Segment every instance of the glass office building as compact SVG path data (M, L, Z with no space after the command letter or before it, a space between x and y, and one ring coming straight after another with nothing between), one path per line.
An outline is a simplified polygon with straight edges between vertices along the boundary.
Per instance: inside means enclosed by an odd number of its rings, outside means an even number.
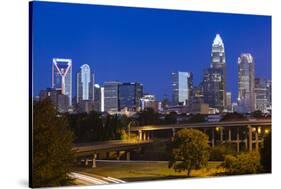
M85 64L80 67L80 71L77 74L77 103L79 104L80 102L85 100L92 101L94 100L94 74L92 73L90 68L89 65Z
M225 110L226 102L226 68L225 49L223 41L220 35L216 34L215 38L212 45L211 54L211 61L210 68L209 68L204 71L203 82L203 88L204 102L208 104L211 108L216 108L221 111Z
M192 74L191 72L173 72L172 75L172 101L174 105L187 105L189 100L191 100L192 92L193 81Z
M68 96L69 100L68 101L70 107L72 104L72 61L71 59L53 58L52 71L52 88L53 88L57 90L61 90L61 93L64 95Z
M251 112L255 111L256 106L255 103L255 93L254 88L255 90L255 75L254 64L254 60L251 54L249 53L242 53L238 59L238 110L241 112Z
M136 111L139 109L140 109L140 99L142 98L143 94L143 85L139 83L132 82L130 83L123 83L119 85L119 109L121 110L126 107L127 108L131 110Z
M108 82L104 82L104 87L102 93L103 91L103 101L104 111L111 112L117 112L119 109L118 95L120 82L116 81L106 81Z

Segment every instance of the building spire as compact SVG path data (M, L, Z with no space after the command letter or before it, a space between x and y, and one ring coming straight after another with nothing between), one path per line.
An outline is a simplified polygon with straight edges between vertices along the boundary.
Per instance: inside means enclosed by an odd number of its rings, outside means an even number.
M213 42L213 46L224 46L222 39L220 35L221 34L216 34L216 36Z

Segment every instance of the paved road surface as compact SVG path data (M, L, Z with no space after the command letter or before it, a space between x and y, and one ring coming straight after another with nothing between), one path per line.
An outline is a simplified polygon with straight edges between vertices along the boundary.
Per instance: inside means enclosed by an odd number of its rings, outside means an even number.
M118 179L110 177L95 176L95 177L79 173L73 172L69 176L75 179L78 179L79 183L87 185L97 185L104 184L121 183L126 183L125 181Z

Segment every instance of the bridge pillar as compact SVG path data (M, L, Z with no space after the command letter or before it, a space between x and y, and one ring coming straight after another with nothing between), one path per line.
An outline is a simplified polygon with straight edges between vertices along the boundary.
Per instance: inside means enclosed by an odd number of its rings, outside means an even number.
M88 166L88 158L86 158L85 161L85 166Z
M143 131L143 141L147 140L146 139L146 131Z
M248 126L248 130L249 140L248 145L249 143L249 151L252 151L252 128L249 124Z
M223 128L221 126L220 131L220 140L222 144L223 141Z
M215 147L215 129L214 128L210 129L212 130L212 136L211 140L212 144L212 147Z
M176 133L176 132L175 128L172 128L172 136L175 137Z
M126 160L128 160L129 162L130 158L130 152L128 150L126 153Z
M142 141L142 130L138 130L139 135L138 139L139 137L139 141Z
M147 140L150 140L150 133L151 132L147 131Z
M240 150L240 141L239 128L237 128L236 138L237 148L237 152L241 151Z
M228 131L228 141L231 142L231 128L229 128Z
M92 168L95 168L96 166L96 160L97 156L96 152L93 156L93 160L91 161L93 161Z
M255 150L258 151L259 149L259 141L258 132L256 128L255 137L255 143L256 147L255 145Z

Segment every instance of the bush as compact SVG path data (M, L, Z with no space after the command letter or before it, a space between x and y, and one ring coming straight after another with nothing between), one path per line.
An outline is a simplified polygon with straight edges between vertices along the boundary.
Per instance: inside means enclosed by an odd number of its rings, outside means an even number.
M212 147L210 154L210 159L208 160L215 161L223 161L226 155L235 155L236 153L236 151L234 150L232 145L227 143L226 144L222 144L214 147L213 149Z
M227 173L231 175L246 174L250 174L257 173L261 171L260 158L260 156L258 152L249 152L247 153L243 153L236 156L230 155L226 155L224 160L223 167L227 169Z

